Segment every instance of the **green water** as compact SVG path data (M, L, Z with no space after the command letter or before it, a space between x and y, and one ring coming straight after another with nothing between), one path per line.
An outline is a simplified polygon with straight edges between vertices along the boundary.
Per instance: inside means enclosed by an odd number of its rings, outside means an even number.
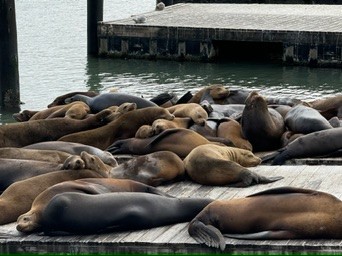
M149 98L166 91L173 91L180 96L188 90L194 91L199 87L214 83L221 83L234 88L247 88L261 90L261 94L295 97L305 99L314 98L342 93L342 69L315 69L304 67L284 67L280 65L251 62L225 63L184 63L165 61L130 60L112 59L100 59L87 56L86 47L86 1L73 1L61 0L57 1L41 0L16 0L16 8L18 39L20 87L20 98L25 104L21 105L21 109L37 110L45 108L55 97L69 92L91 90L103 92L115 87L121 91L143 96ZM120 0L111 1L107 0L104 7L104 20L106 21L129 17L131 15L150 11L154 9L155 0L124 1ZM1 123L12 122L12 112L2 111L1 116Z

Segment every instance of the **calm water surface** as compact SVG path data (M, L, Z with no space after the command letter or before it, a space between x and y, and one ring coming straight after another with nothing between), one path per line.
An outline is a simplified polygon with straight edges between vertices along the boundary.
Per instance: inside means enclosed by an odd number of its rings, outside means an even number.
M57 96L73 91L93 90L103 92L115 87L122 91L150 98L162 92L173 91L180 95L189 90L193 91L197 88L212 83L223 83L230 87L258 89L265 95L285 95L305 99L331 95L342 92L342 71L338 69L312 69L304 67L284 67L277 65L247 62L237 63L182 63L166 61L125 60L113 59L100 59L88 57L86 50L86 1L16 0L16 8L18 39L20 86L21 109L39 110L44 108ZM112 0L105 0L104 19L106 21L129 17L133 14L148 12L154 9L155 0L138 0L134 1ZM11 114L3 111L1 115L1 123L12 122Z

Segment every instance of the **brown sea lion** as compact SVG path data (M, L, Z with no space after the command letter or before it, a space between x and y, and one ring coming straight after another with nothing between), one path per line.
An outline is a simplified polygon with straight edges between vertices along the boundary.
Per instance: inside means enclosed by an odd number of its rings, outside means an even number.
M77 94L80 94L85 95L89 97L93 97L98 95L99 93L92 91L81 92L77 91L78 92L72 92L62 95L61 95L56 98L47 106L48 108L59 105L63 105L68 104L65 101L65 99L69 98Z
M111 167L117 166L117 162L113 155L110 153L106 151L104 151L98 148L78 143L59 141L48 141L44 142L36 143L23 147L25 148L30 149L53 150L56 150L68 153L74 155L79 155L84 151L88 153L93 155L97 155L104 163L113 166Z
M59 118L38 120L28 121L29 122L12 123L0 126L0 147L21 147L29 145L38 142L56 140L65 135L68 134L98 127L106 124L105 117L112 112L105 110L94 115L82 120L79 120L67 118Z
M117 167L111 168L110 177L115 178L126 179L130 179L141 182L145 184L153 186L157 186L167 182L173 181L183 177L185 171L183 161L174 153L170 151L160 151L152 153L143 155L144 156L138 156L121 164Z
M168 111L176 117L190 117L194 123L201 125L205 125L207 118L208 120L208 115L206 111L202 108L202 106L196 103L187 103L183 104L179 104L166 108Z
M211 144L212 145L202 145L197 147L190 152L184 160L184 164L186 172L193 181L205 185L227 185L239 187L246 187L251 185L271 183L282 178L282 177L267 178L249 170L245 167L257 166L261 162L260 158L254 155L251 151L232 147L215 145Z
M88 105L82 102L74 102L69 104L63 105L63 107L56 111L52 113L48 116L46 117L47 119L61 117L66 117L80 120L85 118L90 112L90 109ZM52 108L47 108L50 109Z
M38 195L33 202L31 208L28 212L23 214L18 217L16 229L21 232L28 233L40 231L42 214L47 204L55 195L67 192L76 192L88 194L99 194L115 192L142 192L171 197L165 193L151 186L135 181L128 179L97 178L86 178L75 180L62 182L54 185L48 188Z
M120 104L122 105L109 107L112 111L113 109L113 113L107 117L108 122L109 121L113 121L115 120L125 113L129 112L130 111L138 109L136 103L131 103L127 102L125 103Z
M280 148L281 137L285 130L285 126L283 117L279 113L273 109L268 107L265 98L260 95L256 91L251 92L246 101L244 111L243 109L241 120L241 124L244 137L252 144L254 151L264 151L276 149Z
M83 132L79 132L67 135L60 138L59 141L64 141L80 143L96 147L103 150L105 149L117 140L122 139L133 137L139 128L143 125L148 124L152 124L153 121L160 118L164 118L170 120L174 119L174 115L170 114L168 110L160 107L148 107L131 111L124 114L117 119L100 128L89 130Z
M203 96L204 94L208 94L211 98L213 101L213 103L219 104L223 104L224 101L228 96L230 92L230 90L229 89L224 87L224 85L220 84L213 84L203 88L194 94L194 96L187 102L192 103L198 103L198 104L203 100Z
M188 229L189 234L199 243L203 243L209 246L219 248L223 251L226 245L223 235L234 238L245 239L312 239L342 239L342 220L340 216L342 209L342 201L330 194L318 191L306 189L289 187L282 187L263 191L241 199L217 200L205 207L190 223Z
M170 151L176 153L179 157L184 158L191 152L191 150L200 145L213 143L201 135L194 131L187 129L176 128L174 129L168 129L157 135L145 139L131 138L120 140L118 140L108 147L106 150L113 154L129 154L142 155L147 154L158 151Z
M39 112L38 110L36 111L28 110L24 110L18 113L15 113L12 115L13 119L19 122L22 122L27 121L35 114Z
M137 131L134 137L137 138L138 138L142 139L151 137L155 134L154 133L153 129L151 125L142 125ZM159 119L157 120L161 120L163 119Z
M3 147L5 148L0 148L0 158L19 159L46 161L52 163L62 163L71 155L68 153L56 150L47 150L31 149L23 148L7 147Z
M36 196L49 187L53 185L64 181L85 178L107 178L109 174L108 174L107 170L101 170L97 171L89 169L81 169L77 170L61 170L43 174L20 181L11 184L0 196L0 208L1 212L0 219L0 225L15 221L22 214L30 210L31 205ZM70 163L80 163L79 156L75 156L75 158L69 160ZM81 153L81 158L85 164L88 156L85 151L84 153ZM74 166L79 166L78 164Z
M152 128L154 135L156 135L167 129L178 128L188 128L194 123L192 119L189 117L176 117L172 120L160 119L155 120L152 124Z
M61 232L66 233L87 234L103 232L129 230L136 230L168 225L189 221L213 200L205 198L179 198L167 197L148 193L134 192L107 193L103 194L92 195L74 192L66 192L55 196L51 199L43 211L41 221L41 229L45 233L52 234Z
M242 130L240 123L232 119L226 117L225 121L221 122L218 126L217 131L217 136L220 137L229 139L235 146L236 147L252 151L253 149L252 145L248 140L244 138Z
M329 119L335 116L339 117L337 118L342 118L342 94L337 94L337 95L330 97L322 98L311 101L309 103L311 107L317 110L327 119Z

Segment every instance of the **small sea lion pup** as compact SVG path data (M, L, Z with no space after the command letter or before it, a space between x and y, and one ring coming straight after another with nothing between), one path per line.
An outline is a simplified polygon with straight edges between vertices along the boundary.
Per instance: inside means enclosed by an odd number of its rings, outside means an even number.
M199 146L192 150L184 160L184 164L186 172L193 181L205 185L226 185L238 187L245 187L256 184L264 184L273 182L283 178L281 177L277 177L267 178L257 174L244 167L250 167L258 165L261 161L261 158L255 156L251 151L232 147L215 145L213 144L208 144Z
M200 125L204 126L208 117L208 115L204 108L200 105L196 103L187 103L183 104L179 104L166 108L168 111L176 117L190 117L194 123Z
M281 187L263 191L249 196L245 198L225 200L217 200L205 207L190 223L188 229L189 234L199 243L203 243L209 246L219 248L223 251L226 245L222 234L228 237L242 239L342 239L342 221L341 217L342 205L342 201L330 194L313 190L290 187Z

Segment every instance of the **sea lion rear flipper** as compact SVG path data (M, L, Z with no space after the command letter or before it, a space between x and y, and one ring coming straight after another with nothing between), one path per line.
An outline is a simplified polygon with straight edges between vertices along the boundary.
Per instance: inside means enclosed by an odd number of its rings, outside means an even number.
M269 230L267 231L263 231L254 233L242 234L224 234L224 237L226 237L238 239L244 239L249 240L247 239L254 240L259 240L275 239L273 240L280 239L291 239L296 238L296 235L290 231L286 230L279 230L273 231Z
M222 252L223 251L224 251L226 245L225 242L224 238L222 234L218 229L211 225L206 225L202 222L198 220L193 220L189 225L188 231L191 237L193 237L197 242L202 244L203 243L210 247L220 248Z

